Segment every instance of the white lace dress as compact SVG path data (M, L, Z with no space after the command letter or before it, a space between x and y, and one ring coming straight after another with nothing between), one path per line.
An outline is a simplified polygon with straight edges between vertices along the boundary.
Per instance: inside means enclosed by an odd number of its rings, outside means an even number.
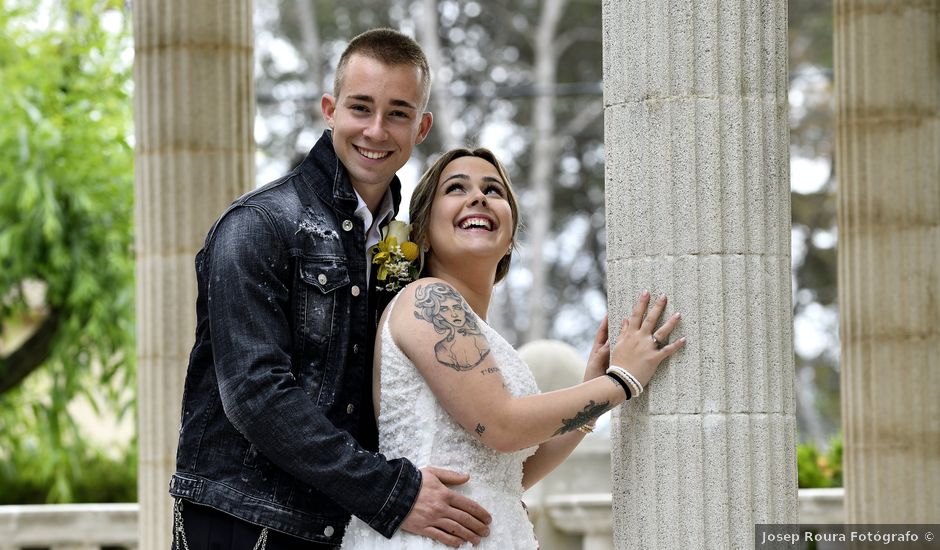
M491 514L490 535L474 548L481 550L532 550L538 547L532 526L521 503L523 462L537 450L533 447L510 453L499 453L483 445L460 426L439 403L417 368L396 345L386 323L381 332L381 393L378 423L380 452L389 458L406 457L419 468L430 465L470 474L470 482L454 489L479 503ZM358 518L353 517L346 531L341 548L360 550L442 550L448 547L431 539L398 530L390 541ZM537 385L530 371L514 349L495 331L480 319L479 324L511 394L517 396L538 393ZM468 542L460 548L472 548Z

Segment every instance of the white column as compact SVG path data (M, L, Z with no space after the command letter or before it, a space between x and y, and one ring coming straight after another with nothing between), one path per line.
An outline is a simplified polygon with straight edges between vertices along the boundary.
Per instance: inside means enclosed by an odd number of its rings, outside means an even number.
M675 337L688 336L688 346L660 369L645 394L620 408L614 419L612 462L615 548L754 548L754 523L796 523L797 501L791 295L787 96L787 13L785 0L706 0L691 2L652 0L604 0L604 80L609 304L612 327L618 326L643 289L671 297L667 315L679 310L685 316Z
M836 1L834 5L834 60L837 95L837 151L839 255L838 276L841 329L842 419L845 437L844 466L847 520L853 523L935 523L940 505L940 324L940 55L940 2L919 0Z
M140 0L134 3L136 161L137 331L139 389L139 458L140 546L142 550L170 548L172 503L167 493L169 478L174 470L183 382L195 331L195 289L194 258L212 222L233 198L254 186L253 110L253 41L251 0Z

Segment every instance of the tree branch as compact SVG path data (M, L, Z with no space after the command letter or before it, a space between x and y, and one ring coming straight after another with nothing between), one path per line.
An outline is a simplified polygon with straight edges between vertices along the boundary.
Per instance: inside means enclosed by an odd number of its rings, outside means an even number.
M559 34L555 41L555 46L556 54L559 58L573 45L578 42L601 42L602 36L597 28L589 27L575 27Z
M58 330L62 314L57 310L53 310L45 318L37 330L17 349L7 357L0 357L0 395L14 388L30 374L37 369L49 358L52 342Z
M559 135L570 137L575 137L579 135L599 118L603 116L603 109L601 105L601 101L593 101L577 112L577 116L569 120L565 127Z

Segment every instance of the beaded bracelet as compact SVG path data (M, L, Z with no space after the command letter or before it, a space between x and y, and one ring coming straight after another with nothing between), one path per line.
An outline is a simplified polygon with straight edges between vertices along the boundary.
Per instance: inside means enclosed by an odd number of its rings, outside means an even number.
M593 432L595 428L595 424L591 423L593 424L585 424L578 427L577 430L585 434L588 434Z
M624 391L626 395L626 400L630 400L632 396L631 390L625 381L610 372L607 372L606 375L612 378L617 384L621 386Z

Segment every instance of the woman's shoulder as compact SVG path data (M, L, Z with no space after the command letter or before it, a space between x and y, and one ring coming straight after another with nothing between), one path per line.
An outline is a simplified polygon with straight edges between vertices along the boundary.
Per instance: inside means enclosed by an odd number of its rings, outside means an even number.
M412 289L412 293L417 288L433 285L442 285L453 290L453 286L445 280L431 276L424 276L406 285L405 290ZM457 292L455 288L453 292Z
M438 295L445 294L462 298L458 291L445 281L435 277L422 277L404 286L396 296L394 301L385 312L393 322L397 321L410 320L414 317L413 312L418 303L427 299L428 295L432 293Z
M428 276L415 280L404 287L400 293L399 302L403 299L408 302L414 303L424 299L431 294L439 295L443 297L458 299L463 300L464 298L456 288L445 280Z

